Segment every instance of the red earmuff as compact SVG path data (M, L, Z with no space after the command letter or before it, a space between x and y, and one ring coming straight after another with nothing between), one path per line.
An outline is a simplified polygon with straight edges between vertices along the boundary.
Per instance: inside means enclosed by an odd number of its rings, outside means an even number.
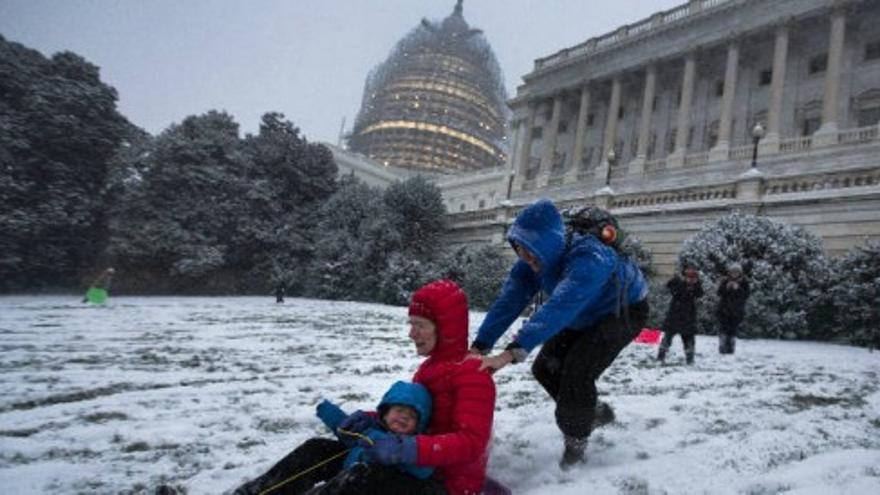
M617 240L618 234L617 230L612 224L606 224L602 229L600 235L601 240L606 244L613 244Z

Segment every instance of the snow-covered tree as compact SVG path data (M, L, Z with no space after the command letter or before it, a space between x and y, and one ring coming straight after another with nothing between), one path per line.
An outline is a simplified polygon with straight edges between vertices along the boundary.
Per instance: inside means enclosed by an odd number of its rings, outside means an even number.
M855 247L842 257L833 261L831 279L828 291L824 293L833 311L836 337L858 345L866 345L880 349L880 309L877 304L880 299L880 242L874 241Z
M469 304L472 309L487 309L499 294L502 285L513 262L513 257L507 257L495 247L485 245L481 246L464 246L450 251L438 262L435 271L438 277L449 278L459 284L468 296Z
M733 262L741 263L752 291L746 306L746 318L741 327L741 335L748 336L794 339L827 337L827 328L811 327L809 313L828 277L828 263L819 238L800 227L790 225L764 217L738 213L733 213L722 217L707 225L694 236L686 241L679 256L679 265L689 264L698 268L703 276L705 295L701 302L698 317L702 332L717 333L717 321L715 315L718 300L716 290L719 279L726 274L726 267Z
M0 37L0 203L3 207L0 213L0 289L32 289L48 285L75 285L99 255L103 231L104 206L101 193L107 179L108 164L131 125L116 109L116 90L100 80L99 68L71 52L58 53L47 59L41 53Z

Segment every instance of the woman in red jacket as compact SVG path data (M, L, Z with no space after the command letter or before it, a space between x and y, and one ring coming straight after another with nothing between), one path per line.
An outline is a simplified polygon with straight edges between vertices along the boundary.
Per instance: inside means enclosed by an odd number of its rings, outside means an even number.
M436 468L434 477L442 483L448 495L475 495L483 493L505 493L505 489L486 476L486 469L495 401L495 386L491 374L479 370L481 359L468 354L468 308L466 296L453 281L442 280L427 284L413 294L409 310L410 329L409 336L420 356L427 356L413 376L413 382L420 383L427 388L433 399L433 413L426 434L377 441L373 446L365 446L365 454L372 460L380 464L410 463L419 466L431 466Z
M307 495L394 495L398 494L441 495L495 495L510 494L509 490L486 476L486 470L495 402L495 387L493 379L487 371L479 371L481 358L468 353L468 306L466 296L454 282L443 280L427 284L413 294L409 310L410 336L418 355L428 357L420 365L412 381L426 386L433 400L431 420L425 434L379 438L360 444L369 462L341 471L342 460L322 467L311 476L328 481L307 491ZM357 411L341 422L340 427L347 432L363 432L375 424L376 413ZM389 467L401 464L435 467L434 475L428 479L419 479ZM292 473L283 459L268 475L281 480L289 480L299 475L297 468ZM276 483L278 490L272 489L271 495L303 493L297 484L284 482ZM266 481L250 482L246 486L267 486Z

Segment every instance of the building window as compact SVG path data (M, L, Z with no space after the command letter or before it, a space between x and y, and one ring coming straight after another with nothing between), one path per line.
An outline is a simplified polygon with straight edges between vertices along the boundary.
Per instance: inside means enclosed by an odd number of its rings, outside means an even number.
M559 134L563 134L567 132L568 130L568 121L564 120L560 120L557 130Z
M479 202L479 208L482 209L485 207L485 201L484 199L480 199Z
M623 119L625 115L625 110L623 106L620 106L618 109L618 119Z
M723 96L724 90L724 81L722 80L716 80L715 83L715 91L714 93L716 97L720 97Z
M655 96L652 101L652 111L656 111L657 109L658 101L658 97Z
M587 116L586 120L587 122L586 123L587 127L592 127L594 124L594 115L593 113L589 113Z
M677 133L677 129L670 129L667 134L666 152L668 154L672 153L675 149L675 145Z
M712 149L717 145L719 136L719 127L720 125L718 120L717 120L710 123L706 136L707 149Z
M772 80L772 69L766 69L759 72L759 86L765 86L771 84Z
M464 212L465 210L465 204L463 203L461 204L460 205L460 209L459 207L460 212Z
M865 61L875 60L880 59L880 40L870 42L865 45L865 53L864 57Z
M817 131L821 124L821 117L808 117L803 120L802 125L801 132L801 136L810 136Z
M533 127L532 130L532 139L541 139L543 135L543 127Z
M880 122L880 105L875 107L861 108L858 113L858 127L864 127L876 125Z
M552 160L551 175L560 175L564 172L566 163L567 155L565 152L558 152L554 151Z
M657 139L656 133L651 133L647 149L647 159L653 159L655 154L656 144Z
M583 154L581 159L580 168L583 170L587 169L592 161L593 156L595 148L593 147L588 147Z
M827 69L827 53L822 53L824 54L817 55L810 58L808 62L808 75L812 75L825 72Z
M858 127L864 127L876 125L880 122L880 88L876 88L865 91L856 97L857 123Z

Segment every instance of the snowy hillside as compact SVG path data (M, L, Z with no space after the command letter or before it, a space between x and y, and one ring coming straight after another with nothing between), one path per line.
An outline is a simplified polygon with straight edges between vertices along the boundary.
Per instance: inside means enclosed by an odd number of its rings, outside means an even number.
M172 483L194 494L221 494L260 472L311 435L329 435L314 416L314 406L322 396L341 402L345 409L372 408L392 380L409 378L419 362L407 337L405 308L367 304L290 299L280 306L271 298L112 298L105 307L87 307L71 296L33 297L0 297L0 493L147 493L159 483ZM594 433L588 448L589 464L565 473L557 467L562 441L553 421L552 404L524 365L510 366L496 375L499 393L489 473L522 494L776 494L880 494L880 353L858 348L810 343L741 340L734 356L718 356L713 337L697 337L697 365L685 367L678 339L666 367L654 363L655 346L630 345L598 384L617 411L617 421ZM484 315L472 312L472 335Z

